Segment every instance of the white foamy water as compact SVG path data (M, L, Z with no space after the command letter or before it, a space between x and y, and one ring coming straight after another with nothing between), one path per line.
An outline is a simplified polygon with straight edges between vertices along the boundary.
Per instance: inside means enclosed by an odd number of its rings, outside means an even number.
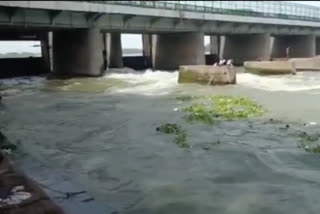
M129 87L123 88L116 88L111 92L118 93L127 93L140 94L149 96L154 95L162 95L169 94L177 86L178 74L177 70L175 72L157 71L147 70L143 73L139 72L121 73L114 73L105 75L104 78L109 78L121 80L129 83Z
M288 91L292 92L299 91L305 91L309 90L320 89L320 73L312 72L302 72L295 75L288 74L290 75L282 75L262 76L249 73L237 73L237 84L242 86L254 88L269 91Z

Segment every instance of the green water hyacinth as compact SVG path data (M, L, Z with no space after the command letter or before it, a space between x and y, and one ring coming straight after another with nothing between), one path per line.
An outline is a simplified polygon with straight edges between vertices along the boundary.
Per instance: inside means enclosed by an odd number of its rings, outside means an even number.
M185 121L190 122L199 121L206 124L213 124L215 119L224 119L229 120L242 119L246 119L250 117L260 116L264 114L265 112L264 108L260 105L253 101L248 98L243 97L223 96L210 96L206 97L210 101L209 104L203 104L197 103L183 109L184 112L188 112L189 114L185 116Z

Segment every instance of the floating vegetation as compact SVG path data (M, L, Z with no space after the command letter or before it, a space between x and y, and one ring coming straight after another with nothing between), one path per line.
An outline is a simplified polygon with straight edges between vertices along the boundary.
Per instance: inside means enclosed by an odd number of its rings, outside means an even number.
M168 134L174 135L175 137L174 141L176 144L177 145L182 148L189 148L190 146L190 145L186 143L187 137L187 135L186 130L182 129L180 125L167 123L166 124L159 126L161 127L156 128L157 131Z
M243 97L223 96L208 96L210 101L209 105L201 104L197 103L183 109L184 112L188 112L190 114L184 117L187 122L199 121L208 124L213 124L215 118L225 119L229 120L240 119L245 119L250 117L259 116L263 115L265 112L264 108L260 105L253 101L248 98Z
M183 111L191 113L187 115L184 118L186 121L191 123L195 121L199 121L206 124L213 124L214 122L211 110L206 107L205 105L201 104L195 104L183 109Z

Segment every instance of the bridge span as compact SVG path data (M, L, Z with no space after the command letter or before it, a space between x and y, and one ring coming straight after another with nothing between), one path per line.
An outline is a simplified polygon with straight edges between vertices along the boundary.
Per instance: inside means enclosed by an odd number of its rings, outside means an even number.
M275 1L271 2L260 1L128 1L8 1L0 1L0 40L41 40L43 56L53 71L59 74L73 74L97 76L102 74L106 67L123 67L120 33L142 33L144 55L155 69L176 69L179 65L186 64L192 65L205 64L204 35L210 36L212 54L216 54L224 58L233 58L236 63L240 63L246 60L267 59L274 57L284 57L286 48L291 47L290 57L312 57L320 52L318 37L320 33L320 8L284 2Z

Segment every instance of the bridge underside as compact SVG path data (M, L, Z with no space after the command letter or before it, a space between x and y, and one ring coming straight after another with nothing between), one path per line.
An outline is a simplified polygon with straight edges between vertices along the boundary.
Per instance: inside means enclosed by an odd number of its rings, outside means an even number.
M220 55L222 51L222 58L232 58L237 63L241 63L246 60L267 59L271 57L285 57L285 48L290 47L290 57L308 57L313 56L320 51L316 36L320 36L319 23L287 20L264 19L240 16L229 16L218 14L187 12L183 11L163 10L110 5L95 3L74 2L70 3L49 1L45 3L29 1L21 1L22 7L17 7L17 2L0 2L0 40L41 40L43 57L49 68L58 74L69 74L97 76L102 74L106 67L124 67L120 33L138 33L143 34L143 53L146 59L146 64L158 69L174 69L183 64L205 64L204 44L203 40L204 35L217 36L210 40L217 45L211 45L211 52ZM274 37L271 54L270 35ZM49 39L48 32L52 32L54 39ZM281 24L274 24L277 20ZM225 38L220 40L221 35Z

